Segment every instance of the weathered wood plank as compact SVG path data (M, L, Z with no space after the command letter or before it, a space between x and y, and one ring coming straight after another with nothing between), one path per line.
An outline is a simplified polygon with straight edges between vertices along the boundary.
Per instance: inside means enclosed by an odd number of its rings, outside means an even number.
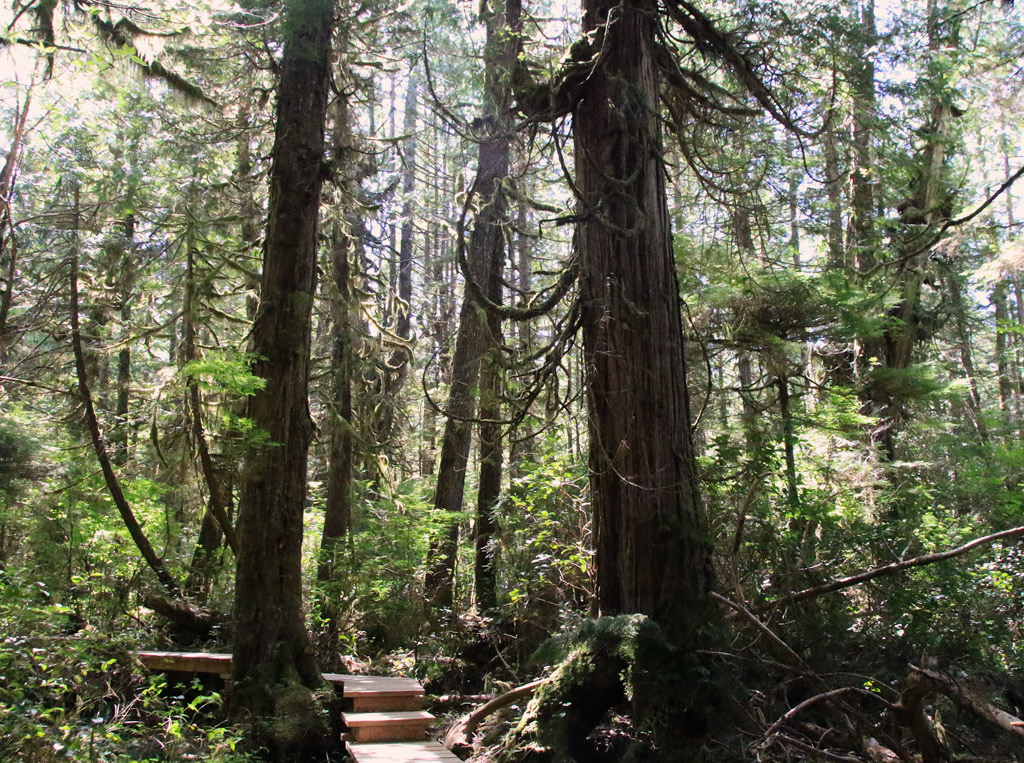
M223 653L168 652L154 651L140 651L135 653L138 658L147 669L154 671L173 671L211 673L226 676L231 674L232 655Z
M325 673L323 678L330 683L343 683L346 695L374 696L378 695L397 696L418 696L424 693L423 687L414 679L395 677L352 675Z
M432 741L422 742L378 743L361 743L349 742L348 749L355 763L456 763L459 759L439 743Z
M345 739L357 742L384 742L419 741L425 739L427 723L434 720L434 716L426 711L392 711L380 712L342 713L342 719L348 730Z

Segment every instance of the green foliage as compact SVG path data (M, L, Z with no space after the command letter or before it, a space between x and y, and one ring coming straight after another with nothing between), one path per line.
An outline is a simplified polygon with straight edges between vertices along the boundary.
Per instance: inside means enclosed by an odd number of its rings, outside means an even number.
M241 763L248 758L234 751L240 740L239 732L216 722L221 697L196 684L174 692L162 677L141 674L130 652L138 647L133 637L88 629L71 636L66 635L67 608L53 601L42 583L26 584L17 575L0 576L0 630L5 634L0 652L0 759L44 763L70 760L121 763L167 762L201 759L217 763Z
M265 387L266 380L253 374L250 369L251 357L231 352L209 354L204 358L187 363L182 370L184 374L197 380L205 390L235 396L249 396Z
M342 549L333 556L344 561L335 567L332 581L318 583L318 596L330 602L329 610L320 609L319 616L332 618L339 642L330 646L334 653L351 653L355 651L377 653L409 648L422 628L425 615L421 593L423 566L432 533L444 527L450 519L449 514L435 512L429 499L415 482L402 484L392 495L377 494L367 482L357 485L355 528L350 538L341 540ZM317 527L313 524L309 537L318 541Z
M584 466L553 440L545 445L545 456L525 465L495 512L499 527L501 588L507 597L502 603L510 616L525 622L535 621L536 626L549 632L575 620L581 612L586 612L592 593L592 553L590 546L587 472Z
M36 450L35 442L19 427L12 421L0 421L0 503L10 499L14 492L16 480L25 476L25 471Z

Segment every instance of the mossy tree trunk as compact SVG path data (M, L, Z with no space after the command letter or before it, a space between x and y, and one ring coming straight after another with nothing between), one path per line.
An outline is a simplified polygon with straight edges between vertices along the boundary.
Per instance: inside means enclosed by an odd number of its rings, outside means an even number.
M231 711L234 718L255 720L258 735L277 758L291 758L317 749L326 743L325 728L312 692L322 684L303 613L301 560L308 449L313 429L308 406L308 387L312 307L315 287L318 217L323 176L325 119L329 92L329 66L334 8L332 0L292 0L286 3L284 21L285 38L280 74L260 305L252 331L253 371L267 384L249 399L248 416L266 439L252 449L243 475L237 530L238 544L234 614L235 633Z

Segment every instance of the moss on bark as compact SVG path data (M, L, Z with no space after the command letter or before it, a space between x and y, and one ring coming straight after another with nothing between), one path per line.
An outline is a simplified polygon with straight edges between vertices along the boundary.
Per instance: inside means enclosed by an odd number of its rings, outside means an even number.
M515 730L507 738L497 758L502 763L595 763L606 761L701 761L704 742L722 699L712 680L712 672L694 652L669 642L657 624L643 615L625 615L589 621L574 633L561 638L555 647L562 656L548 683L537 692ZM630 716L633 732L628 740L619 739L610 750L599 729L617 713Z

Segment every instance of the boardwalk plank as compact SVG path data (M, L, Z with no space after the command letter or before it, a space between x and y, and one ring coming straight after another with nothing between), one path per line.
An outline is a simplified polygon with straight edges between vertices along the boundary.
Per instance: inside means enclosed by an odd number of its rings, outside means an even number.
M349 750L355 763L456 763L459 759L439 743L432 741L423 742L377 743L349 743Z

